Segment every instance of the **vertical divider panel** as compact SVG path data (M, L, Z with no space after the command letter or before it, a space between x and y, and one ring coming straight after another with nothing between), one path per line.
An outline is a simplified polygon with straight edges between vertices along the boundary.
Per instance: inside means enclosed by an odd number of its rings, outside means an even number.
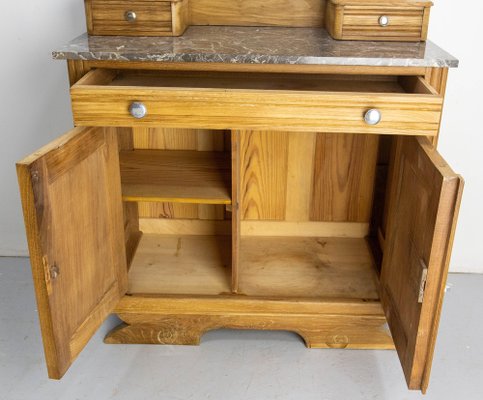
M231 149L232 171L232 293L238 293L239 277L239 259L240 237L240 214L241 210L240 191L240 135L239 131L232 131L231 136Z
M124 228L126 251L127 267L129 269L140 240L142 235L142 233L139 228L139 212L138 203L134 202L123 202L124 224ZM104 128L113 130L117 133L118 139L119 150L134 150L133 128L121 128L115 127L113 128Z

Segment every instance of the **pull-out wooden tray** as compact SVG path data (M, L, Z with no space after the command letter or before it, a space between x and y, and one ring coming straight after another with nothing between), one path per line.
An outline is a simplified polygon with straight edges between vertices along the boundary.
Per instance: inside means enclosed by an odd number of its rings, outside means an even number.
M258 129L376 134L435 136L438 131L443 99L420 77L312 75L282 74L210 73L155 71L146 72L105 70L100 69L91 71L71 88L72 105L75 124L81 126L159 126L176 128L241 129ZM136 119L128 112L132 102L142 102L148 111L143 118ZM369 109L378 109L381 114L381 121L375 125L365 123L364 116Z

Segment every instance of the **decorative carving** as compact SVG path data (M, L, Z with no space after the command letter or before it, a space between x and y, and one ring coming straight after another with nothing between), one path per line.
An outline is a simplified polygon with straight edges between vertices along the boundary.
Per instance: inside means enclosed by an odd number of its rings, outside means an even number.
M201 336L207 331L222 328L241 329L280 330L292 331L301 336L308 348L342 348L375 349L393 349L394 345L390 335L383 327L385 322L383 317L376 316L364 317L352 315L300 315L296 316L262 315L181 315L133 314L123 314L119 317L126 322L111 330L105 339L105 343L112 344L157 344L180 345L200 345Z

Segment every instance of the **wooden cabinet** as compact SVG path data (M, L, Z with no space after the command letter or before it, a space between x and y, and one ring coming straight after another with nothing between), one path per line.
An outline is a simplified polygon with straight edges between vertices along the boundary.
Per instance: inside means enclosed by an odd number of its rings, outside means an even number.
M86 73L71 87L74 121L80 126L18 163L17 167L49 376L60 379L107 315L115 312L125 322L106 337L108 343L198 344L202 333L220 327L291 330L301 335L309 348L396 349L410 389L427 388L457 214L463 183L436 151L429 139L438 132L442 97L424 76L321 74L316 75L255 73L251 74L138 70L98 68ZM364 112L374 107L381 111L381 122L373 126L364 122ZM127 111L133 101L145 103L146 118L135 118Z

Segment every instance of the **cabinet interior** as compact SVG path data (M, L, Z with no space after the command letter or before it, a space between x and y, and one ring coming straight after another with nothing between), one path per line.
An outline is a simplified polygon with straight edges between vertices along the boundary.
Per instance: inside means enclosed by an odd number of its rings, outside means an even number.
M381 216L385 197L383 188L375 189L387 167L390 137L373 135L342 135L321 133L229 131L147 128L119 128L121 183L125 214L125 227L129 266L128 294L167 295L222 295L235 294L260 298L361 299L379 301L377 256L373 253L370 228ZM137 246L131 245L137 228L143 233Z
M227 72L173 71L125 70L107 70L100 69L90 71L74 86L79 87L93 86L130 88L178 88L195 89L266 90L342 92L384 93L427 94L436 94L433 88L426 83L423 79L417 76L377 75L360 75L280 73L251 73Z

